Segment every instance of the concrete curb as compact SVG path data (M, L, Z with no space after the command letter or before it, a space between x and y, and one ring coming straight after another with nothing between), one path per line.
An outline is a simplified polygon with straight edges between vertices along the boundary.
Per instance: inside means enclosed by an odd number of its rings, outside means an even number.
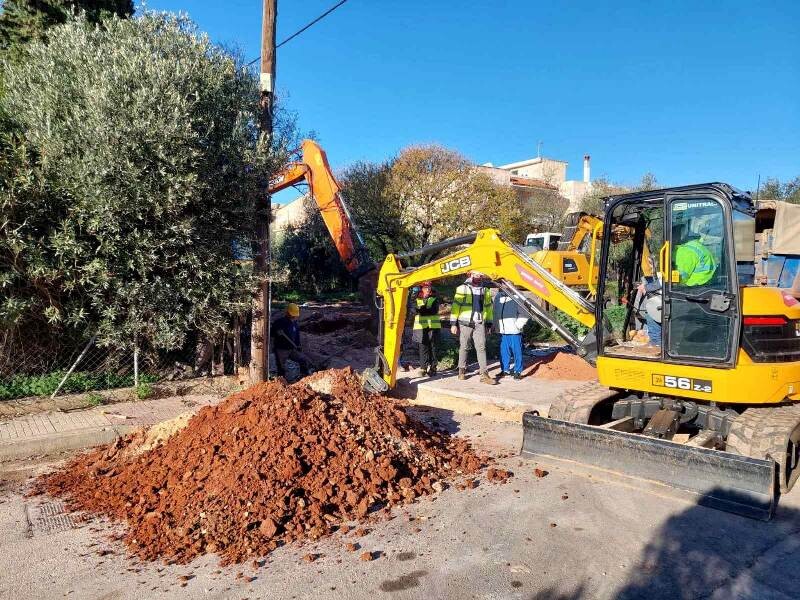
M134 430L138 426L124 425L112 426L89 428L63 433L52 434L7 442L0 443L0 462L26 459L34 456L52 454L69 450L84 449L99 445L110 443Z

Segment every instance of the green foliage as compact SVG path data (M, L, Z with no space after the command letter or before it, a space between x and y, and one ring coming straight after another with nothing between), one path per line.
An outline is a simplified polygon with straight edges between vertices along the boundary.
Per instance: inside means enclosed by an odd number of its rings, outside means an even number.
M150 382L144 381L145 382L140 382L136 390L138 400L145 400L153 396L154 390L153 386Z
M393 160L381 163L357 162L343 171L338 179L354 220L363 236L371 257L377 263L382 262L386 255L410 247L410 240L402 225L401 207L396 197L389 194L389 185Z
M512 239L519 239L529 225L525 212L515 192L509 187L497 185L484 173L479 171L458 152L438 145L409 146L402 150L392 165L386 192L388 206L397 205L405 242L413 249L484 228L493 227L503 232Z
M759 201L766 201L773 200L789 202L795 204L800 204L800 176L786 182L782 182L776 178L768 178L761 186L758 193L758 197Z
M103 28L92 28L84 17L49 29L47 43L31 41L25 62L4 62L5 95L0 100L0 114L13 115L17 133L0 138L0 285L3 289L0 323L21 328L37 322L55 330L78 331L85 337L97 331L99 345L129 346L135 333L155 348L178 348L191 328L211 333L225 327L231 314L248 309L253 282L249 267L236 262L233 248L250 245L255 213L262 199L261 183L283 165L293 132L291 121L280 121L270 148L258 140L256 126L258 87L256 77L194 27L185 17L148 13L133 20L107 19Z
M23 45L33 40L38 40L43 38L47 29L53 26L66 23L72 15L82 11L88 23L96 24L113 15L124 18L132 15L134 11L133 1L129 0L4 0L0 14L0 52L10 54L18 52Z
M457 338L443 332L436 349L437 363L437 369L442 370L453 369L457 367L458 359L459 343Z
M19 375L7 380L0 381L0 400L7 400L17 398L35 396L49 396L55 391L67 371L59 370L42 375L33 376ZM96 373L82 372L72 372L62 387L60 393L80 393L95 390L101 390L133 386L133 374L123 375L112 372L100 372ZM145 375L140 377L140 382L147 384L157 381L157 377Z
M627 307L623 305L615 305L604 309L603 314L605 318L609 321L612 327L613 331L621 331L624 323L627 312Z
M276 294L282 298L287 298L292 294L299 296L314 296L349 289L352 285L350 276L342 263L315 203L308 198L303 200L307 217L301 225L289 227L276 236L273 254L277 268L276 279L280 282Z
M99 406L105 403L105 398L100 394L93 392L87 395L86 400L87 404L91 406Z

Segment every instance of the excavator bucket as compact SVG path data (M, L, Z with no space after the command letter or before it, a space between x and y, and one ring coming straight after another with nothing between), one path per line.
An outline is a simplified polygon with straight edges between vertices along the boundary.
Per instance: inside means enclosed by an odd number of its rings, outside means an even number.
M669 488L669 494L691 499L701 505L765 521L772 517L777 502L776 465L774 461L751 458L703 447L698 447L599 426L587 425L541 417L531 411L523 415L524 434L521 454L563 466L587 465L609 472L611 478L618 476L641 481L650 487Z
M381 394L388 392L389 386L381 376L376 369L370 368L366 368L361 374L362 387L368 392Z

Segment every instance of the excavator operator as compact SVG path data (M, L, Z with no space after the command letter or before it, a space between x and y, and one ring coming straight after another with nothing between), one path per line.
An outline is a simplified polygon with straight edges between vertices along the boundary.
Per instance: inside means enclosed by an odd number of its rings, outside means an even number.
M678 244L675 249L674 265L679 277L677 283L682 286L695 288L705 286L713 279L718 267L718 260L714 257L714 253L702 242L703 236L699 233L691 232L686 226L679 226L673 232L673 240ZM651 281L640 284L639 289L640 294L649 296L645 301L647 331L650 345L660 346L662 337L661 333L662 282L654 277Z

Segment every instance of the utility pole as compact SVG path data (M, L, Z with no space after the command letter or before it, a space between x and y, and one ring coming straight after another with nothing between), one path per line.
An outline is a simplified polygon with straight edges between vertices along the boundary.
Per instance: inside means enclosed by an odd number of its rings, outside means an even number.
M268 375L269 359L270 309L269 286L270 254L269 225L271 218L271 198L268 191L269 182L264 180L261 195L258 201L257 219L255 231L256 235L253 261L254 271L259 279L259 289L253 301L252 312L250 378L252 383L265 381ZM263 12L261 46L260 79L259 127L262 143L270 145L273 131L273 109L275 73L277 0L263 0Z

